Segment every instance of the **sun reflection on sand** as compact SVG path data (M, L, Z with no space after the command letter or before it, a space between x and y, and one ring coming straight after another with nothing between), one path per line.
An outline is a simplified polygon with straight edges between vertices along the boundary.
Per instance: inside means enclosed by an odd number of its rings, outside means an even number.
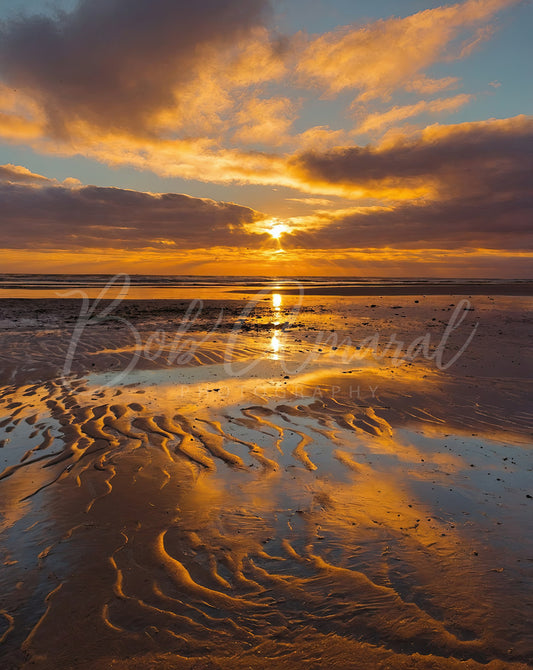
M280 357L279 354L281 346L281 342L279 337L280 331L275 330L272 336L270 344L271 350L272 351L271 358L273 360L279 360Z

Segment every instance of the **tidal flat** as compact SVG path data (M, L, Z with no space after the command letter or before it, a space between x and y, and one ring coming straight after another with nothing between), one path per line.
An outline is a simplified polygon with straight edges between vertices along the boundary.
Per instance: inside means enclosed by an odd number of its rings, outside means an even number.
M533 668L533 479L530 296L452 294L447 295L307 295L302 299L283 290L218 295L193 304L190 299L102 301L84 322L81 299L3 298L0 325L0 660L1 668L196 668L462 668Z

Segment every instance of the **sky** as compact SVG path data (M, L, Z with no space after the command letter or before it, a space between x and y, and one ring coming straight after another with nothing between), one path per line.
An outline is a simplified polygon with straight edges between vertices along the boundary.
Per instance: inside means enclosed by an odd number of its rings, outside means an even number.
M532 173L533 164L532 3L522 0L468 0L456 4L411 0L195 0L2 0L0 15L0 261L3 272L57 272L299 276L476 277L533 277Z

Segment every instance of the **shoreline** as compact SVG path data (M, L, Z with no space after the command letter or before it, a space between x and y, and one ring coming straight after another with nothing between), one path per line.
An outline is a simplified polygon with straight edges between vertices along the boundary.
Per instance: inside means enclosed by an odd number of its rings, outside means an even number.
M252 295L265 297L275 295L348 297L401 296L502 296L533 297L533 279L499 279L495 280L475 279L447 279L417 280L413 279L389 280L367 280L332 278L300 279L283 277L246 282L239 278L232 282L168 282L164 281L138 282L135 276L116 282L103 278L97 283L91 283L91 277L79 278L68 276L68 282L56 284L49 282L38 285L21 282L6 285L0 282L0 303L9 300L53 300L78 301L86 297L107 300L120 296L125 301L190 301L195 299L219 301L249 299Z

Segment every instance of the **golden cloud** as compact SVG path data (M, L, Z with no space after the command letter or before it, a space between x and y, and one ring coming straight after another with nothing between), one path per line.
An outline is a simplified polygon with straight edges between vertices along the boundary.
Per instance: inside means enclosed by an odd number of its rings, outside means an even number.
M296 116L295 105L289 98L284 97L274 98L267 99L252 98L245 101L237 114L237 118L240 126L234 137L238 142L246 144L263 144L274 146L285 144L287 140L288 131Z
M179 149L201 140L229 148L236 142L303 148L317 141L323 147L342 143L344 131L319 123L292 136L288 132L299 110L316 90L332 96L349 88L357 92L359 101L386 97L399 87L426 96L458 84L456 77L428 78L423 70L438 61L464 56L488 36L493 15L518 0L468 0L461 4L422 11L410 16L377 21L364 26L347 26L317 37L300 34L279 37L269 26L270 9L267 0L221 0L207 12L201 3L172 3L167 0L117 0L112 3L94 3L84 0L73 11L53 17L19 17L4 24L0 33L0 125L0 132L6 140L20 141L50 138L67 154L70 142L77 147L94 133L97 146L108 137L110 154L128 138L133 138L128 152L131 157L142 140L149 146L157 140L183 142ZM430 101L426 110L435 114L454 110L454 105ZM376 113L370 110L369 124L376 123ZM191 171L186 164L182 176L189 178ZM279 92L289 86L292 96ZM295 85L300 87L297 101L294 97ZM404 112L415 107L419 102L405 106ZM43 141L41 150L51 147Z
M422 100L412 105L399 106L395 106L385 112L379 112L367 115L363 122L357 127L356 132L361 133L365 133L379 130L384 126L391 125L400 121L426 113L433 114L443 112L455 112L463 106L467 104L473 99L472 95L464 94L460 94L449 98L441 98L430 101L426 101Z
M519 0L468 0L465 3L425 10L403 18L391 18L363 26L345 26L311 40L301 55L297 68L302 82L319 87L334 95L348 88L359 91L358 100L366 101L376 98L387 98L395 90L401 87L427 88L430 83L421 73L426 68L439 60L464 57L491 34L487 26L477 25L486 22L497 12L515 3ZM474 35L465 38L458 53L451 48L455 40L463 35L464 31L474 28ZM440 86L448 86L455 81L448 78L440 81ZM439 90L439 84L433 80L433 90Z

